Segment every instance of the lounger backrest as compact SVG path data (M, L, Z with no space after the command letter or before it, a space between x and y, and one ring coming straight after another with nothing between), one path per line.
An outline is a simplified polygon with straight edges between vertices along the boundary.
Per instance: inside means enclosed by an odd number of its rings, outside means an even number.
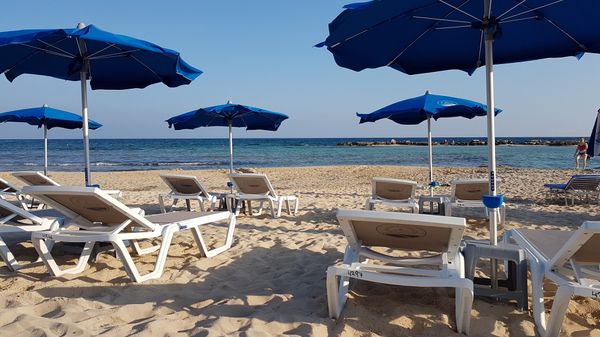
M452 200L473 201L481 201L483 196L489 194L489 184L488 180L484 179L473 179L469 180L457 180L451 182L452 190L452 194L451 196Z
M13 193L17 192L17 189L12 184L5 180L1 178L0 179L0 192L9 193Z
M194 176L187 175L183 175L161 174L160 177L166 183L173 192L181 194L196 195L201 195L208 196L206 191L198 179Z
M376 177L372 179L372 197L374 198L390 200L403 200L414 199L417 185L415 181L386 178Z
M577 263L586 264L591 264L600 265L600 253L598 248L600 247L600 221L586 221L574 232L568 240L551 260L549 265L554 266L561 267L571 259L575 260Z
M565 189L580 190L595 191L600 188L600 175L573 175L566 185Z
M59 186L61 185L51 179L40 172L32 171L26 171L22 172L16 172L12 173L13 176L19 179L28 185L33 186Z
M143 228L147 230L156 230L156 225L150 222L136 212L98 188L92 187L37 186L25 186L22 191L38 199L56 209L72 220L72 224L82 227L113 226L123 223L128 220L131 220L130 227L136 227Z
M244 194L259 195L270 195L276 198L276 194L268 178L265 174L243 173L241 174L228 174L229 177L234 185L235 189L240 193Z
M451 256L455 256L458 251L466 224L465 218L451 217L393 212L388 212L340 209L337 213L337 218L350 245L358 252L361 246L390 248L409 251L428 251L440 253L448 252Z
M36 224L42 224L43 220L39 217L5 200L0 199L0 220L9 216L14 215L9 221L14 222L12 221L17 221L25 219L29 220Z

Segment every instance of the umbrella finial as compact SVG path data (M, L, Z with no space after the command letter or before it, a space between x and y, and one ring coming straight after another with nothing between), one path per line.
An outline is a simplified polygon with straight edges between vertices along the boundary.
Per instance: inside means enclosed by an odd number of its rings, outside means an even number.
M81 22L77 24L77 29L82 29L86 27L86 24L82 22Z
M425 95L430 95L430 91L428 90L426 90Z
M227 104L233 104L233 103L230 99L229 101L228 99Z
M48 108L48 105L46 104L43 105L44 108Z

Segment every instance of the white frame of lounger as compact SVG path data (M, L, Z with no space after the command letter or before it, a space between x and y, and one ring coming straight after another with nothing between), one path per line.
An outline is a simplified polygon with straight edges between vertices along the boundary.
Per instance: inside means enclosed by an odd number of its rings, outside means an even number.
M349 278L358 279L378 283L414 287L444 287L455 288L456 292L455 299L456 323L458 333L468 334L470 326L470 317L473 299L473 282L465 277L464 266L464 258L458 250L467 221L463 218L404 213L339 209L337 213L337 217L349 243L346 248L343 264L327 268L327 286L328 308L330 317L336 319L340 316L346 301L350 285ZM356 220L388 222L392 223L397 221L428 226L451 228L450 239L448 245L448 251L438 256L423 258L397 258L378 253L362 245L354 232L351 222ZM361 257L371 258L394 264L396 266L369 264L367 259L361 263ZM406 267L407 266L439 265L441 270ZM354 233L348 237L347 233Z
M380 177L373 177L371 181L371 196L367 198L366 203L366 210L374 210L375 206L379 204L384 205L401 208L407 207L412 209L412 213L419 213L419 208L418 201L415 196L416 196L416 191L418 184L416 181L381 177ZM383 183L387 183L407 185L411 185L412 187L411 197L407 199L397 200L386 199L381 197L377 196L376 189L376 184L380 182Z
M506 240L513 239L519 246L525 250L531 273L532 291L532 302L533 315L538 331L542 337L558 337L560 333L571 296L580 296L600 299L600 272L597 265L595 271L590 270L576 263L570 259L582 245L594 235L600 235L600 221L586 221L577 229L551 260L550 260L522 235L518 229L509 230ZM558 286L550 312L550 316L546 319L544 304L544 278L548 278ZM587 273L592 279L583 276ZM570 268L564 267L568 263Z
M273 218L280 218L283 205L285 201L288 214L293 215L297 215L299 204L299 198L295 195L278 195L275 191L269 179L266 174L250 173L230 173L228 176L237 192L228 195L226 196L227 209L238 215L241 209L242 201L246 201L247 205L248 213L253 216L261 215L263 210L263 204L265 201L269 203L271 214ZM268 187L269 192L262 194L252 194L242 193L235 181L234 177L258 177L263 179ZM257 212L252 211L251 201L260 201L259 208ZM237 204L235 210L233 210L233 204L234 200L237 200ZM290 202L294 202L294 207L293 212L290 206ZM277 203L277 211L275 211L275 203Z
M48 186L52 185L53 186L62 186L48 176L43 174L42 172L36 171L20 171L11 173L14 177L20 180L28 186ZM50 185L33 185L28 180L23 177L28 176L35 176L48 182ZM107 194L113 197L118 199L122 199L123 195L122 190L113 190L103 189L102 191Z
M23 267L17 260L6 244L2 236L5 234L14 233L35 232L49 230L55 230L63 226L64 218L60 217L54 218L40 217L28 211L18 207L5 200L0 199L0 207L12 213L11 215L0 217L0 257L11 271L15 271L20 269ZM10 222L16 217L20 217L28 220L32 222L32 225L18 225Z
M164 225L158 225L151 222L113 197L98 188L90 187L54 187L42 186L32 187L24 187L24 192L33 195L64 214L71 219L69 225L87 229L83 231L66 229L62 230L36 232L32 234L32 241L42 260L53 276L61 276L67 274L78 274L84 270L91 253L93 247L96 242L108 242L112 244L129 277L136 282L143 282L147 280L160 278L163 272L169 247L174 233L191 229L203 256L212 257L228 249L233 241L233 233L235 226L235 216L229 212L219 212L209 213L195 218ZM51 194L58 194L95 196L128 218L124 223L107 226L94 224L61 204L45 196ZM141 240L152 239L162 237L154 270L144 275L140 274L126 246L126 240L134 242ZM53 241L86 243L84 247L76 266L62 271L52 257L48 243ZM209 250L198 227L205 224L224 220L229 220L226 242L223 246ZM133 222L148 231L122 232ZM155 251L155 247L150 247L143 253Z
M167 174L161 174L160 177L163 181L171 190L168 192L159 194L159 205L162 213L166 213L164 202L165 198L172 198L172 203L169 209L170 212L179 200L185 200L188 211L191 211L190 201L195 200L199 202L200 211L205 212L204 201L208 201L210 204L208 211L212 211L215 207L218 200L217 196L210 193L197 178L196 176L189 175ZM200 194L187 194L179 193L167 178L171 178L188 179L194 182L206 197L205 197Z
M451 188L450 202L445 203L445 215L452 216L452 207L469 208L483 208L485 213L485 217L489 217L488 208L484 205L482 200L478 201L472 200L465 200L459 199L455 197L455 189L457 184L478 183L485 183L490 182L486 179L480 178L482 179L462 179L454 180L450 182ZM500 219L498 219L500 224L504 224L506 217L506 204L503 202L499 209L499 213ZM497 186L501 180L500 179L496 179Z

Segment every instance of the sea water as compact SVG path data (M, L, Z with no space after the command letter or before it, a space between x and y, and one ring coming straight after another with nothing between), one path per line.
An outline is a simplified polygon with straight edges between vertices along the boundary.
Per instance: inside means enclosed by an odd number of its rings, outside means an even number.
M240 168L281 167L337 165L383 165L428 166L427 146L410 145L357 147L337 146L337 143L349 141L387 141L391 139L317 138L293 139L274 139L270 138L252 139L234 139L234 167ZM229 167L228 139L90 139L90 157L93 171L113 171L171 169L224 169ZM510 167L549 168L574 168L574 146L504 145L497 147L497 164ZM0 171L43 170L43 141L35 139L25 140L0 140ZM438 145L433 148L434 166L474 167L487 165L488 150L486 146L464 146ZM82 171L82 141L78 139L49 139L49 171ZM498 138L512 140L516 143L535 138ZM423 138L397 139L398 141L409 140L416 142L425 142ZM467 141L473 138L446 138L450 141ZM590 167L600 166L593 160L589 163ZM545 140L557 140L554 138L541 138ZM445 140L436 138L438 142Z

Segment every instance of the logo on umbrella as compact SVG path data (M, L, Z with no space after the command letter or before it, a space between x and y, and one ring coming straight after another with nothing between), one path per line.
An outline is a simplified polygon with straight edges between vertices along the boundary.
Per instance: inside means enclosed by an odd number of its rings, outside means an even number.
M458 104L452 101L444 100L439 100L437 103L442 106L446 106L446 107L458 105Z

